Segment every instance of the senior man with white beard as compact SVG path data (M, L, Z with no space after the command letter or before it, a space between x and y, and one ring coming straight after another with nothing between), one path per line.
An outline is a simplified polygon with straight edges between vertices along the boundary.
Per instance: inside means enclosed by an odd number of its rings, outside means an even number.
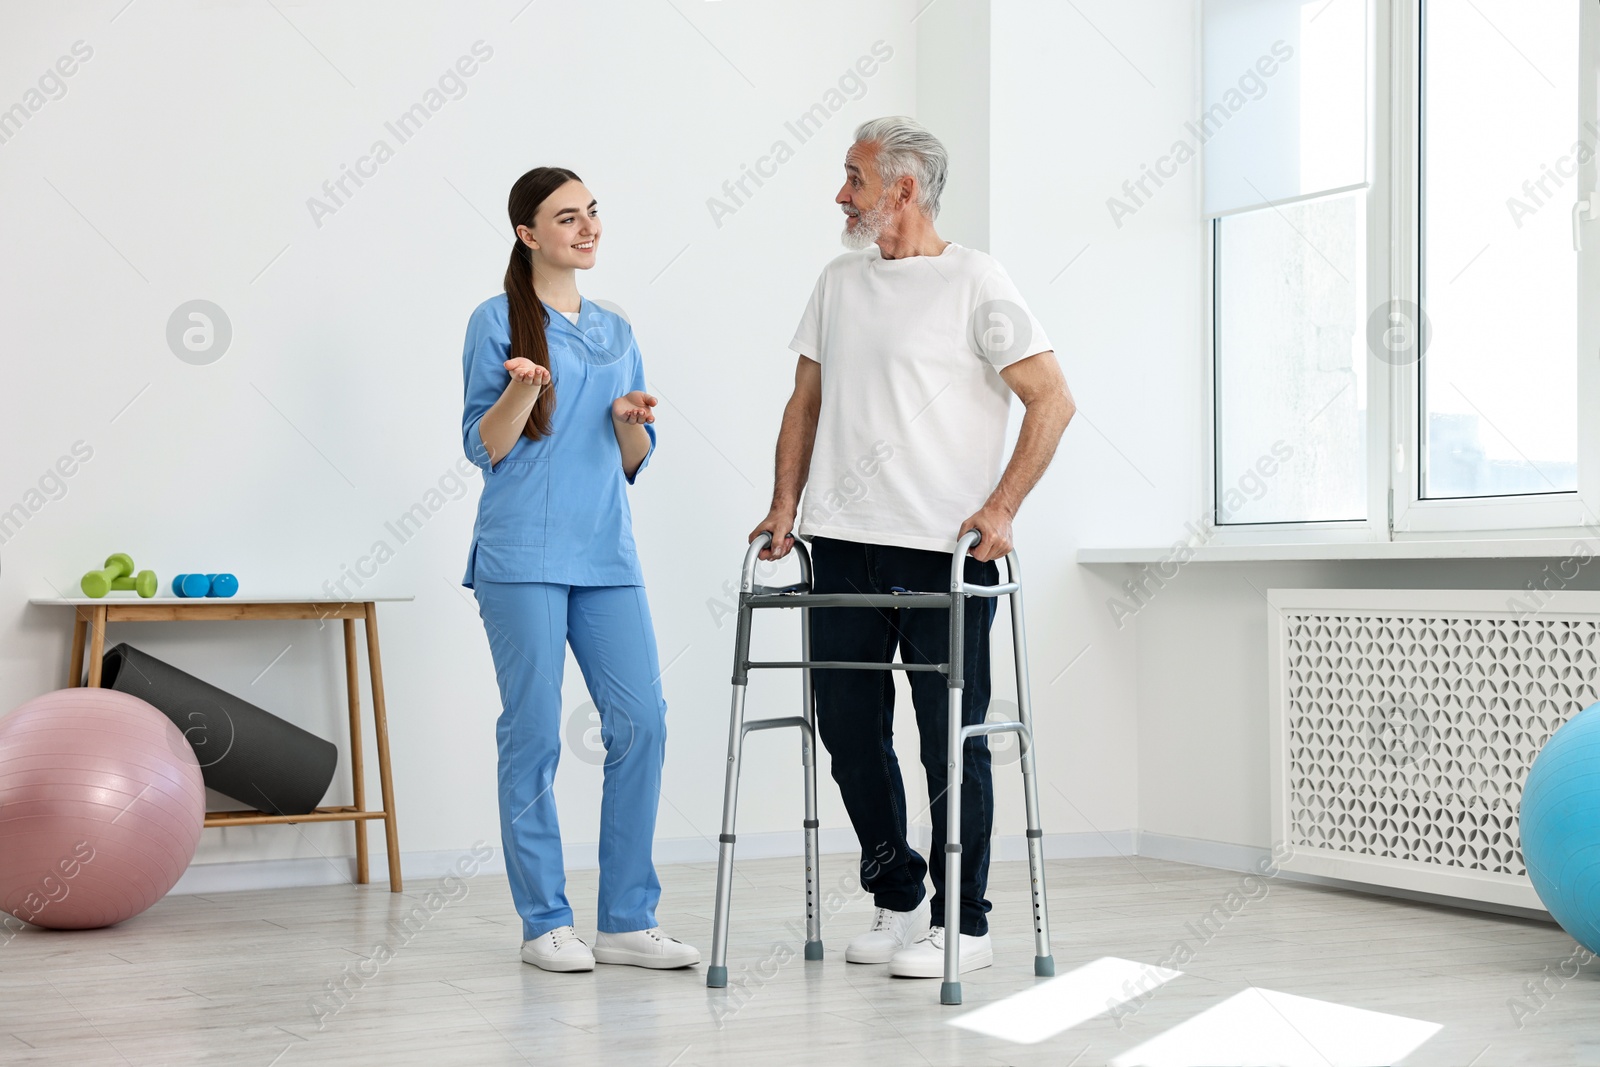
M793 391L780 426L772 509L751 535L774 538L762 558L781 558L792 549L794 531L811 543L817 592L947 591L956 542L972 528L982 536L964 564L967 582L995 584L998 559L1011 550L1013 517L1051 460L1075 407L1051 346L1013 283L992 256L942 239L934 228L949 159L939 140L910 118L890 116L861 124L845 159L846 179L836 198L847 217L842 240L852 251L829 263L818 280L790 348L799 354ZM818 729L862 850L861 882L877 906L873 928L850 941L845 958L853 963L887 963L891 976L935 978L942 976L944 892L960 893L961 970L992 964L985 895L993 805L989 750L982 736L966 746L961 799L962 885L945 887L943 861L932 864L933 900L924 901L929 863L908 845L906 795L892 740L894 686L887 671L814 670ZM934 610L813 609L811 657L818 660L890 662L935 664L948 661L948 619ZM936 672L908 672L931 805L932 855L942 858L945 841L947 688ZM964 723L982 722L990 692L989 633L995 601L981 598L965 611ZM1011 394L1026 406L1018 441L1001 471Z

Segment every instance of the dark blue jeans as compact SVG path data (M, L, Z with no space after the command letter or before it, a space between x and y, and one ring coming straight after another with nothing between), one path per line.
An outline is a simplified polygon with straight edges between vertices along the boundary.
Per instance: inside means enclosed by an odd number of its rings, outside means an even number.
M831 757L832 772L862 849L862 884L880 907L909 912L923 900L929 864L908 845L905 789L892 741L895 691L889 670L814 670L818 732ZM898 650L904 663L938 663L948 661L949 613L938 609L827 608L811 611L811 657L818 660L891 662ZM816 537L811 544L816 592L889 593L895 587L918 592L943 592L949 589L952 554ZM962 870L960 932L972 935L986 934L990 902L985 899L993 807L990 755L986 739L978 736L965 745L961 809ZM948 694L946 677L939 672L908 672L931 806L933 870L932 923L943 926ZM965 609L963 724L976 724L986 717L990 695L990 629L995 609L992 598L967 598ZM998 565L966 559L966 581L990 585L998 581Z

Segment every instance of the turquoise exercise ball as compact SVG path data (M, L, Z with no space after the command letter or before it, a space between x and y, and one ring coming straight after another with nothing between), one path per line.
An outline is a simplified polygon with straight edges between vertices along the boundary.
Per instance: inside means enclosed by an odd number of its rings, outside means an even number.
M1522 854L1531 881L1545 907L1566 932L1589 951L1600 954L1600 702L1586 708L1560 727L1538 753L1524 783L1519 817Z

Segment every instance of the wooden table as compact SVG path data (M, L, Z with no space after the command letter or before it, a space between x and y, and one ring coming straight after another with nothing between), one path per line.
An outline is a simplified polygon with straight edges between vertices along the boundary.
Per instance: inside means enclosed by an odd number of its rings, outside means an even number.
M401 866L393 792L376 610L378 602L409 602L412 597L389 597L358 601L276 598L180 598L167 596L145 599L114 593L100 599L81 597L46 597L30 599L34 605L73 607L75 618L67 686L100 686L107 622L282 620L342 620L349 724L353 803L346 806L320 807L301 815L276 815L256 810L207 811L204 827L220 827L348 821L354 824L358 884L369 883L369 860L365 822L380 819L385 825L390 887L395 894L402 891ZM380 810L366 809L356 634L356 621L364 621L382 802ZM87 646L87 681L83 678Z

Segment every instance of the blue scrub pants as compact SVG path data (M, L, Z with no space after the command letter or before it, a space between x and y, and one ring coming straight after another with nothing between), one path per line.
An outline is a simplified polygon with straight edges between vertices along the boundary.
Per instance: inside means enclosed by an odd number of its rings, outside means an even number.
M553 790L563 733L561 692L566 644L571 645L601 720L601 738L606 751L601 809L598 930L617 934L655 927L660 886L651 856L665 746L665 705L660 686L657 646L643 586L571 586L543 583L500 583L477 579L475 589L497 673L503 709L497 725L499 798L503 845L512 894L528 940L574 921L566 895L563 855Z

